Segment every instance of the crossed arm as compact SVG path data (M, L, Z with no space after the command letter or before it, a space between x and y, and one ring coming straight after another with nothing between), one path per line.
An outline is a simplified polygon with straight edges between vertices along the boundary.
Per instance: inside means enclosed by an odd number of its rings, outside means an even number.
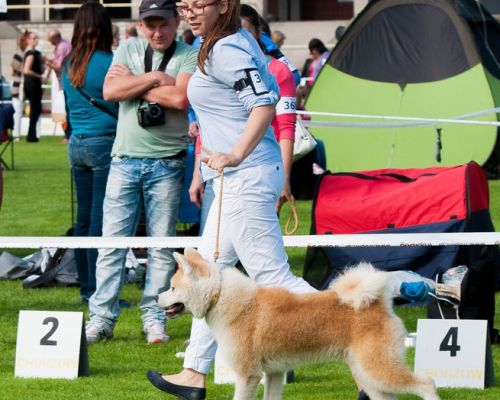
M184 109L188 106L187 91L187 85L192 73L180 73L176 79L167 74L160 71L153 71L140 75L134 75L127 66L120 64L115 64L109 69L105 79L103 90L104 99L110 101L119 101L130 100L136 98L141 98L148 102L155 102L165 108L180 109Z

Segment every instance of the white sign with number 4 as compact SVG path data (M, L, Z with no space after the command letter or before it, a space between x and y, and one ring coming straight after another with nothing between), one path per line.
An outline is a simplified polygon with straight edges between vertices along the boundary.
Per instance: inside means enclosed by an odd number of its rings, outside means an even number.
M20 311L19 316L16 349L15 376L19 377L60 378L73 379L78 377L84 371L88 371L88 363L86 343L83 337L83 312Z
M485 388L485 369L487 338L487 321L481 320L427 319L419 319L417 325L417 333L414 371L432 377L438 387L456 387Z

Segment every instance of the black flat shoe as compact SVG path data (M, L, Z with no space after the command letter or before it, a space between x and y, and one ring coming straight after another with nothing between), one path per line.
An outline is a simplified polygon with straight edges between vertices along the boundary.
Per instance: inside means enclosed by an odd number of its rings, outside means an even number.
M362 390L360 390L358 394L358 400L370 400L369 396Z
M177 385L169 382L162 378L162 374L157 371L151 370L147 372L147 377L150 382L157 388L181 399L188 400L204 400L206 397L206 389L186 386Z

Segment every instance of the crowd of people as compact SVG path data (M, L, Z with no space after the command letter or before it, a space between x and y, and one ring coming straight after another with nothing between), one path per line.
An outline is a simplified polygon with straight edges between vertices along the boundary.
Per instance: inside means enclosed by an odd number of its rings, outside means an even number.
M125 31L126 40L119 42L119 31L100 2L85 2L76 13L71 42L65 41L57 30L49 32L48 39L55 49L52 58L44 57L37 49L39 37L35 32L24 32L19 41L19 51L12 63L16 100L17 119L23 113L21 85L31 108L27 142L39 141L37 126L41 112L42 83L46 81L50 70L54 71L64 93L68 124L70 128L68 154L77 197L77 217L74 236L133 237L142 218L149 236L174 236L184 179L186 150L193 141L197 142L196 162L189 194L192 202L202 208L200 253L209 259L213 256L217 235L217 203L223 202L217 264L221 268L234 267L239 260L250 277L262 285L285 287L295 292L305 293L316 291L308 283L291 273L277 214L285 201L293 201L290 184L296 117L296 90L301 78L300 73L280 50L287 37L280 31L272 32L263 17L253 8L238 1L141 0L137 25L129 25ZM89 319L86 325L87 343L96 343L112 337L121 309L119 295L124 284L126 251L122 249L79 250L75 251L82 303L88 303ZM204 320L193 319L190 341L184 361L184 369L178 374L165 377L151 370L147 377L156 387L182 398L205 398L205 382L217 345ZM166 289L175 270L175 262L170 249L150 248L148 252L144 291L140 303L143 331L149 344L168 342L165 313L156 303L157 294ZM306 73L313 79L326 59L327 49L318 38L310 44L311 67ZM189 26L180 39L176 37L182 18ZM20 137L19 122L14 135Z
M50 85L55 88L56 97L63 97L62 82L62 64L71 51L71 43L63 37L59 29L53 29L47 32L47 42L53 46L53 53L49 56L44 55L40 50L40 37L36 32L28 30L23 31L17 40L17 50L14 54L10 63L11 71L11 86L12 102L14 110L14 124L12 133L14 141L19 141L22 133L26 132L22 128L23 115L27 114L29 118L26 141L31 143L39 141L41 133L42 100L44 93L44 85ZM112 24L113 50L117 48L120 40L120 34L118 26ZM132 36L137 36L136 26L129 26L126 31L127 40L132 40ZM62 143L67 143L71 132L67 123L62 124L65 134L65 138ZM58 102L52 93L52 102ZM52 111L54 113L54 104Z
M294 202L290 182L296 126L298 101L310 87L328 58L329 50L319 38L309 41L309 58L300 73L282 51L286 37L281 31L272 31L263 17L251 6L228 0L141 0L137 23L126 26L124 41L120 41L119 28L113 24L106 8L100 2L86 1L76 13L71 41L66 41L58 30L49 31L47 38L54 48L52 57L44 57L37 48L39 39L35 32L25 31L18 40L19 51L12 60L15 117L14 138L20 138L24 99L30 104L28 142L38 142L43 84L53 70L55 82L64 94L69 136L68 156L77 199L77 216L73 236L134 237L141 220L149 237L175 237L181 198L185 180L190 178L189 197L192 203L201 208L199 253L222 269L234 267L239 261L248 276L260 285L284 287L295 293L312 293L317 290L291 272L277 215L285 202ZM88 304L89 318L85 327L86 341L92 345L112 338L122 307L130 306L119 299L125 280L127 251L123 249L75 249L81 303ZM152 370L146 376L157 389L185 399L205 399L207 376L215 356L217 344L205 320L194 318L181 372L168 375ZM157 303L158 294L168 289L176 267L172 251L164 248L149 248L143 293L140 302L142 329L148 345L168 342L166 313ZM193 177L185 177L187 149L196 142ZM400 295L400 282L415 279L392 274L394 296ZM182 19L189 25L180 38L176 36ZM414 278L431 291L433 283ZM359 386L359 399L369 399Z
M51 71L54 71L58 82L51 82L60 89L62 60L70 53L71 45L63 38L58 30L52 30L48 32L47 39L54 47L52 57L46 57L38 50L39 40L38 34L32 31L26 30L17 38L18 50L14 55L11 62L12 74L12 88L13 106L15 111L14 120L13 136L16 141L20 140L25 101L29 103L29 125L26 138L27 142L38 142L40 135L43 90L42 85L49 82Z

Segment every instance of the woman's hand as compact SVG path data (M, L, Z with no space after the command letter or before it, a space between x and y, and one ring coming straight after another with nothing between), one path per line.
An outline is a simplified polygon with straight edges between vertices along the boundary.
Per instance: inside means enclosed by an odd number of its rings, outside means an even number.
M285 183L282 192L280 196L276 202L276 209L277 213L279 213L283 205L292 198L291 187L289 182L285 180Z
M196 169L193 174L192 181L189 190L190 201L194 204L199 208L201 207L204 193L204 184L199 173Z
M216 152L212 152L207 156L201 157L201 161L205 163L209 167L220 172L222 172L224 168L229 167L235 167L239 165L242 160L233 154L229 154Z
M188 136L195 138L198 136L199 136L199 128L197 122L198 121L194 121L189 124L188 132Z

